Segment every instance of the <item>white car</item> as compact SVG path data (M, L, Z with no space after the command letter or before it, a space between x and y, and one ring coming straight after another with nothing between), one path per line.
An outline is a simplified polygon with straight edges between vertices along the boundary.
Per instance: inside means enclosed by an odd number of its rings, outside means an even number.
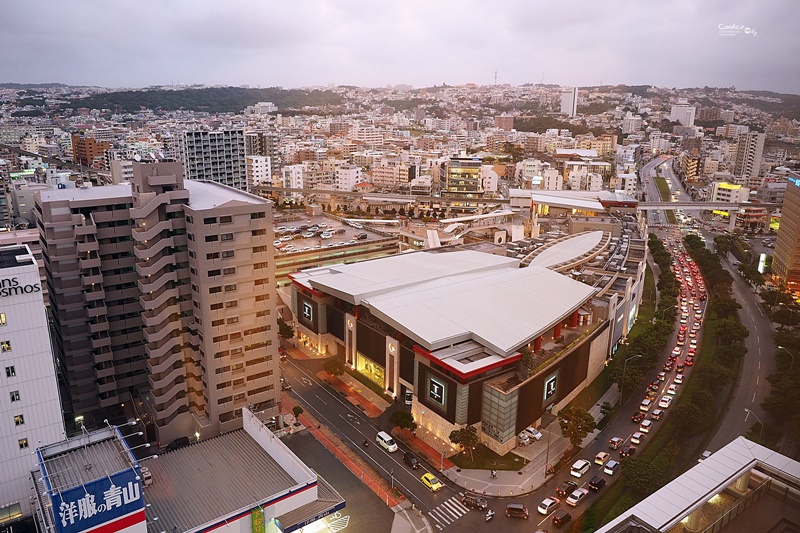
M677 373L674 379L674 383L678 384L682 384L683 383L684 375L681 373L678 374Z
M560 505L560 500L555 497L548 497L542 501L539 505L537 509L538 512L543 515L547 515L554 510Z
M640 444L644 437L644 434L640 432L636 432L631 435L630 439L632 444Z
M532 426L529 426L523 431L528 433L532 439L536 440L537 441L541 440L543 437L542 433Z
M672 397L668 396L663 396L659 402L659 407L665 409L669 408L672 402Z
M566 503L572 506L576 506L588 496L589 492L587 489L579 488L572 492L572 494L567 498Z
M677 386L676 384L673 384L669 385L667 392L670 395L675 395L677 392Z

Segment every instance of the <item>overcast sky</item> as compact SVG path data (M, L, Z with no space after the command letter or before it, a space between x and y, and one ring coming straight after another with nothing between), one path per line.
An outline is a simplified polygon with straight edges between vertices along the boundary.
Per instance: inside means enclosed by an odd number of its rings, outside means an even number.
M498 83L518 84L541 81L565 85L648 84L671 87L724 86L800 94L800 4L797 0L495 0L0 0L0 81L134 87L172 83L299 87L331 83L370 86L405 83L420 87L438 84L493 83L496 69Z

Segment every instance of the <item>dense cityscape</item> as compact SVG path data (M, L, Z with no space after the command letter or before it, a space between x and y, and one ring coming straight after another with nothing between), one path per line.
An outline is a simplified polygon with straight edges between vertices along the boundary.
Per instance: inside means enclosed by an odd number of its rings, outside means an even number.
M513 531L683 532L796 531L800 521L800 335L800 95L740 87L673 87L632 83L638 76L580 86L552 78L514 84L506 71L480 83L282 86L174 83L141 87L29 83L17 66L0 85L0 413L0 533L116 533L431 532L500 527ZM771 28L718 24L718 39L764 38Z

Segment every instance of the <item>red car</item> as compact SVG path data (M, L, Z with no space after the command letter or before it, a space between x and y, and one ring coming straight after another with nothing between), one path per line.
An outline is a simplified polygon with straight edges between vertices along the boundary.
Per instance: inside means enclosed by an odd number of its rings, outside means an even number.
M688 366L693 366L694 362L693 358L689 357L687 357L685 361L685 365Z

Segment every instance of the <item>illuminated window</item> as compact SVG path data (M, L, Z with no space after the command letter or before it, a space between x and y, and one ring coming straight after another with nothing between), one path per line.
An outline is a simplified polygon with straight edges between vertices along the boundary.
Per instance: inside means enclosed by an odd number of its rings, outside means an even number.
M11 350L11 344L10 340L6 340L4 341L0 341L0 350L3 352L10 352Z
M24 425L24 416L21 414L14 416L15 425L17 426Z
M9 378L11 377L15 377L16 375L14 366L9 366L11 367L5 367L6 376Z
M0 313L0 326L4 326L7 325L6 318L6 314L4 313Z
M13 402L18 401L20 400L20 396L19 391L11 391L10 394L10 401Z
M24 449L29 447L28 440L27 438L23 438L23 439L18 440L19 447L20 449Z

